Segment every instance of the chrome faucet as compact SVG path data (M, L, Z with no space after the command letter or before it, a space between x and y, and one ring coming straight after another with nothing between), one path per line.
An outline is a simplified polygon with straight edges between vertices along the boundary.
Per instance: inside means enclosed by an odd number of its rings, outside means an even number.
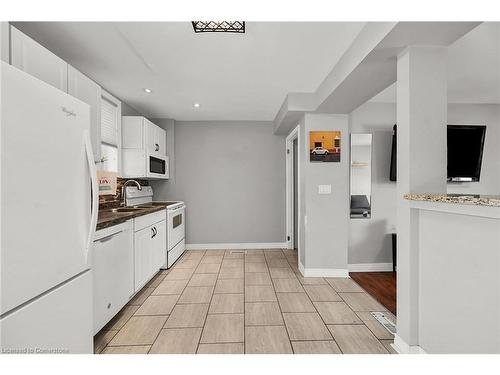
M142 190L142 187L139 182L135 181L137 180L129 179L131 180L127 180L122 186L121 193L123 200L123 205L125 208L126 204L125 188L129 182L136 184L138 190Z

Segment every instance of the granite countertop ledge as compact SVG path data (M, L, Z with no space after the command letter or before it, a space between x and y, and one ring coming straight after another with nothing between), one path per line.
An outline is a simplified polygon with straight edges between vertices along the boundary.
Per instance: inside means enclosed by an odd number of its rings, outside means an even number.
M104 229L127 221L134 218L152 213L165 209L168 205L156 204L151 207L145 207L135 211L131 212L113 212L109 209L99 210L96 230Z
M405 194L403 198L407 200L418 201L436 202L458 204L470 205L485 206L496 207L500 207L500 195L471 195L449 194Z

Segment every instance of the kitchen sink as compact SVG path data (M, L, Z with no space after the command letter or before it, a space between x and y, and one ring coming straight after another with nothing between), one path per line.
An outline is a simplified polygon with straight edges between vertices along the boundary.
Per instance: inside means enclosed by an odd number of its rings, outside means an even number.
M109 210L109 212L114 212L112 213L121 212L134 212L142 210L144 208L134 207L123 207L121 208L114 208Z
M149 208L155 207L161 205L163 206L165 204L161 202L149 202L144 204L131 206L130 208L134 208L138 209Z

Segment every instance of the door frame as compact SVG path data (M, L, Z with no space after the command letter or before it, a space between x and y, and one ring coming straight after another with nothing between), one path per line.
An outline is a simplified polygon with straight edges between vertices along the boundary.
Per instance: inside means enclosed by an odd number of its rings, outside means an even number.
M299 129L300 125L297 125L286 138L286 245L287 249L294 249L294 187L293 164L293 144L294 140L297 140L297 188L298 192L297 211L298 218L297 223L298 226L297 231L297 247L300 264L300 255L301 251L300 240L301 216L300 207L301 207L300 186L300 178L301 174L300 167L300 158L301 154L300 149L300 134Z

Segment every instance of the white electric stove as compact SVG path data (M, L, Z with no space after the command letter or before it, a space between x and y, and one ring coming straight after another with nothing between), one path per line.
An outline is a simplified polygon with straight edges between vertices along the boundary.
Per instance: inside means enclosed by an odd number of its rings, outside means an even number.
M141 191L136 187L128 187L125 189L126 206L149 207L161 205L166 207L166 213L167 237L166 244L167 244L165 264L162 268L165 269L170 268L185 250L185 204L181 201L153 201L153 190L151 186L143 186Z

